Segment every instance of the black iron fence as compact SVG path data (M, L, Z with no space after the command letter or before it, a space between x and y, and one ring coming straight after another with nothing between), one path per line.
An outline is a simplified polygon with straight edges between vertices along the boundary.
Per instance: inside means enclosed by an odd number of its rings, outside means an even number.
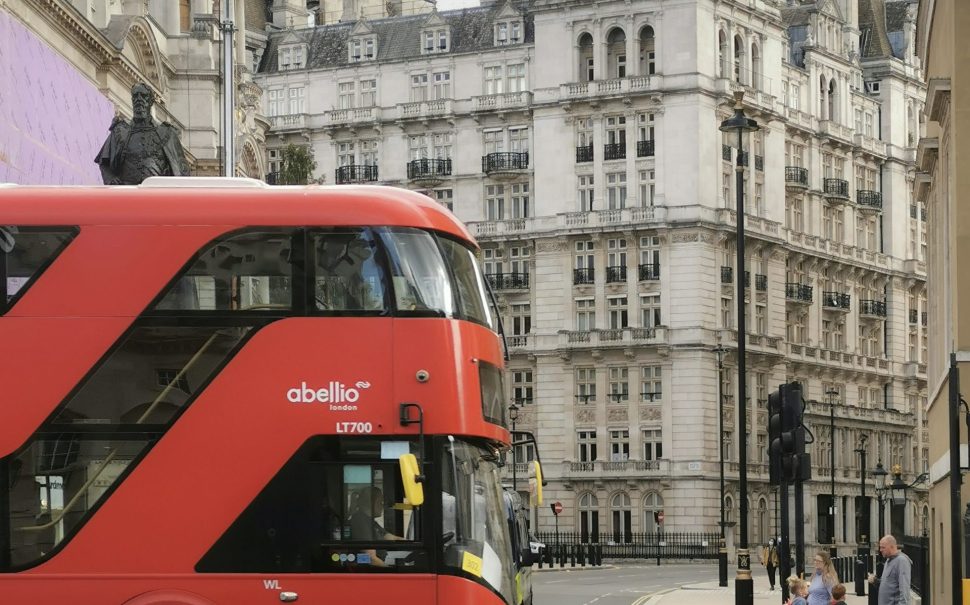
M929 550L929 538L921 536L903 536L899 542L904 554L912 560L911 577L911 589L921 596L922 605L930 605Z
M551 560L558 561L563 557L569 558L581 551L586 553L593 552L601 559L717 560L720 536L718 532L672 532L632 533L616 536L585 534L573 532L540 532L537 536L540 542L545 543L547 552L552 555Z
M847 590L852 591L852 586L855 581L857 565L860 555L850 555L848 556L841 556L832 558L833 565L838 575L839 581L846 586ZM865 564L865 572L862 579L866 581L866 576L875 569L875 559L873 555L867 555L862 557Z

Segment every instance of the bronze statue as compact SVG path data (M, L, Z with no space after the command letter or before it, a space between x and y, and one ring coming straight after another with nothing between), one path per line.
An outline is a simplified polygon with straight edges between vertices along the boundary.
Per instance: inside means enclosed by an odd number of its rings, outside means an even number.
M132 96L133 118L131 123L120 116L115 117L109 129L109 135L95 160L100 166L103 182L107 185L138 185L150 176L188 176L189 172L175 127L168 123L157 124L152 118L151 109L154 102L154 95L146 85L139 83L133 86L131 92Z

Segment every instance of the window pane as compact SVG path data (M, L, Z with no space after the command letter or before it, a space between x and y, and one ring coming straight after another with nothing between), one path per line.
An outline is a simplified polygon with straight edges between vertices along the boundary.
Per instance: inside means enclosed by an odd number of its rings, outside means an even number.
M5 226L0 225L0 287L4 287L5 295L0 296L0 312L4 312L15 304L15 299L24 293L32 280L36 279L77 234L77 229L69 227L45 227L41 228L29 227Z
M455 277L458 294L458 303L461 317L492 327L492 320L487 301L484 282L475 257L471 250L452 240L439 238L445 259L451 266Z
M415 229L384 230L380 235L387 249L391 268L391 277L398 311L434 312L449 317L455 317L455 307L450 279L443 259L431 234Z
M312 239L315 259L315 303L317 309L327 311L386 311L385 297L386 279L383 267L377 260L377 244L368 230L343 230L314 234Z

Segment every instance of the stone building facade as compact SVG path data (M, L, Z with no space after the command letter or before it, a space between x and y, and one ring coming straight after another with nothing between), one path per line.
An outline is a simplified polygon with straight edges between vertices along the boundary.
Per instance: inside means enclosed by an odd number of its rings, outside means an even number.
M766 399L781 383L797 379L805 385L814 479L805 489L807 540L846 547L878 531L876 498L860 499L860 437L866 434L867 466L899 464L905 480L924 470L926 458L925 213L910 194L924 86L913 53L910 2L830 0L815 2L568 2L541 0L524 5L503 2L472 9L292 29L271 36L258 78L272 124L267 167L277 170L281 145L291 141L312 146L318 163L317 180L327 183L375 182L425 191L467 222L482 246L482 263L498 296L510 348L509 401L518 408L517 429L536 431L551 501L563 502L558 528L607 542L661 529L673 531L716 530L719 518L719 455L726 459L728 538L734 540L738 518L738 435L748 433L750 541L761 542L777 532L775 490L768 485ZM744 90L745 109L762 127L744 143L747 267L734 267L737 141L719 131L735 90ZM735 270L748 275L748 427L737 426ZM919 494L888 518L915 534L925 525L925 495ZM552 529L554 519L546 506L536 514L539 529ZM830 452L835 445L835 507L832 511ZM719 407L723 407L724 433L718 438ZM828 429L833 400L835 433ZM519 464L533 454L522 447Z

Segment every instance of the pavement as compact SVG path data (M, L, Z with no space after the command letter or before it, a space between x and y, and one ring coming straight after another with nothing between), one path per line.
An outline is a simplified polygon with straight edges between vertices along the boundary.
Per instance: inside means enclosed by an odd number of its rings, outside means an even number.
M728 587L720 587L717 581L686 584L658 595L654 595L644 601L643 605L732 605L735 601L734 585L736 571L733 567L728 569ZM763 568L752 569L754 582L754 592L753 603L766 605L771 604L782 605L781 587L777 580L775 590L771 592L767 574ZM847 592L845 599L846 605L867 605L869 596L860 597L855 595L854 584L846 584Z

